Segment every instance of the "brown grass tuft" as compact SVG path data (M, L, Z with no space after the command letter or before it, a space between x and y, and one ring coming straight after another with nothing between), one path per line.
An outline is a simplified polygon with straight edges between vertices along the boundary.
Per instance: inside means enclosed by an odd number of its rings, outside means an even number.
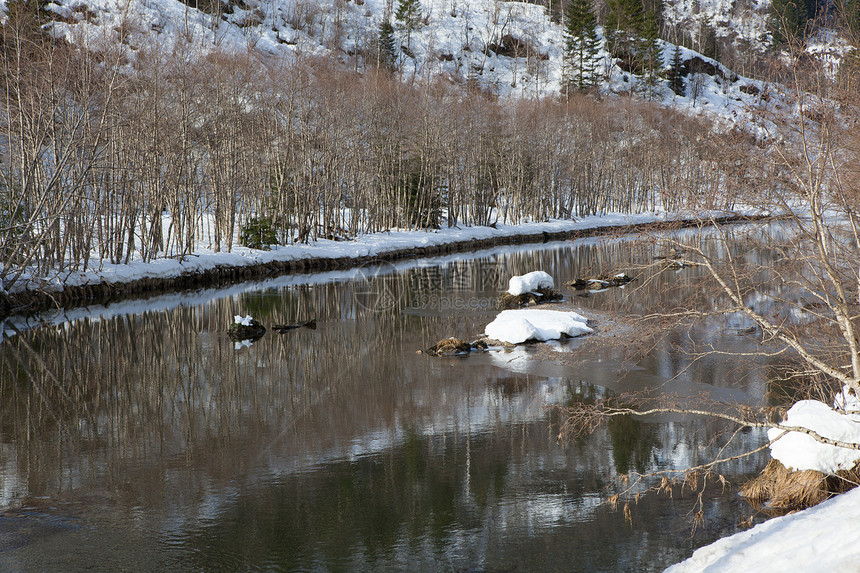
M791 471L777 460L772 459L760 475L743 485L740 490L741 495L748 499L754 506L764 505L766 509L781 510L799 509L814 506L834 495L850 490L860 482L860 462L850 470L841 470L835 474L829 475L813 470Z

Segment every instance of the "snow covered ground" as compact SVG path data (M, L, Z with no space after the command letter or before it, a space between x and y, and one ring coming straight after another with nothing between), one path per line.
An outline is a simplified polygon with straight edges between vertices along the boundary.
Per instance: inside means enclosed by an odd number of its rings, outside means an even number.
M690 559L667 569L665 573L734 573L744 571L784 573L788 571L846 573L860 571L860 531L856 526L856 517L860 512L860 488L842 494L812 508L770 520L751 529L720 540L696 551ZM772 440L771 455L789 468L799 470L813 470L829 473L850 468L860 459L860 451L821 443L806 434L770 428L767 437ZM860 443L860 416L856 412L859 401L844 388L843 393L837 397L833 408L819 401L805 400L797 402L788 412L783 425L810 429L827 438L852 443Z
M46 28L55 36L99 52L109 47L121 49L125 60L133 64L139 55L153 49L161 53L208 53L217 49L235 53L252 53L264 58L326 57L338 59L357 69L375 62L373 56L381 24L391 10L389 0L366 0L359 2L292 0L243 0L226 4L222 14L211 15L176 0L56 0L45 7L55 21ZM524 2L423 0L421 4L422 23L409 33L398 28L396 40L398 72L404 81L419 82L438 76L459 84L473 81L500 97L529 98L558 95L564 85L564 31L544 6ZM753 120L750 110L772 98L763 82L741 77L716 61L684 47L679 51L683 61L696 60L685 94L675 95L665 81L649 92L648 98L695 115L705 115L728 128L749 126ZM762 53L770 44L764 20L769 0L754 0L741 6L726 0L677 0L665 4L665 19L692 32L708 22L723 37L731 36ZM627 94L641 89L640 79L621 69L604 48L599 51L602 93ZM671 60L676 45L659 41L665 68ZM516 50L503 49L505 37L519 46ZM827 58L838 59L838 52L828 52ZM392 24L401 24L389 16Z
M205 271L219 267L244 267L278 261L371 257L394 251L485 239L546 233L556 233L605 227L624 227L630 225L684 219L685 215L671 215L664 212L654 212L630 215L610 214L602 216L586 217L575 220L560 220L512 225L499 224L495 227L456 227L427 232L402 230L363 235L352 241L319 240L314 243L274 247L270 250L260 250L234 245L231 252L215 252L205 238L201 238L193 254L181 258L175 256L160 258L151 262L131 261L127 264L112 264L93 258L86 270L55 274L51 276L25 276L8 290L14 293L29 289L56 292L66 287L105 283L112 284L130 283L142 279L167 279Z
M854 573L860 570L860 529L856 527L857 516L860 512L860 489L854 489L807 510L776 518L697 550L690 559L666 569L665 573L718 573L765 572L784 573L792 572L815 573Z

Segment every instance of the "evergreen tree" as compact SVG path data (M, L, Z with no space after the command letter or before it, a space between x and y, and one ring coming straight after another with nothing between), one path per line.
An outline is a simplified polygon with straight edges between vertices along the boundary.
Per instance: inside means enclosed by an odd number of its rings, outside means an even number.
M699 52L705 56L717 60L718 58L718 45L716 31L709 18L701 23L699 31Z
M397 26L398 30L405 31L407 43L407 49L411 51L411 33L421 28L423 15L420 0L399 0L397 9L395 13L395 18L398 22Z
M645 11L641 0L607 0L608 10L605 21L605 32L609 51L612 56L621 60L621 68L632 73L639 73L637 55L639 44L639 37L645 23Z
M598 64L599 40L596 30L596 18L592 9L591 0L571 0L568 4L565 13L565 52L572 69L570 75L567 79L568 84L582 90L595 85L598 80Z
M672 58L669 69L667 73L667 77L670 89L678 96L684 96L686 93L686 87L684 78L682 74L681 65L681 50L680 46L676 45L672 54Z
M808 16L805 3L801 0L772 0L768 16L768 24L773 36L774 45L777 47L802 41L808 20Z
M651 13L647 13L645 17L640 33L641 35L636 56L639 67L644 78L644 82L649 100L652 96L654 87L658 84L660 70L663 66L662 53L659 42L659 32L656 17Z
M378 53L379 59L378 63L380 67L393 71L396 66L396 59L397 55L396 48L394 29L389 21L385 18L380 26L378 41Z

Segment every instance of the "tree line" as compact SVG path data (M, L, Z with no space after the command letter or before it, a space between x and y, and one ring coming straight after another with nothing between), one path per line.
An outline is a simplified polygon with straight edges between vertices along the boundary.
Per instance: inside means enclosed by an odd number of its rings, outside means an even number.
M139 52L130 74L120 53L91 53L48 39L14 9L2 31L3 112L0 116L4 149L0 171L0 281L8 289L27 272L40 276L81 271L101 263L188 256L202 245L218 251L229 251L238 235L251 247L303 243L322 238L343 239L394 228L428 229L577 217L610 211L627 213L657 209L677 210L705 198L712 207L730 207L754 142L737 134L711 136L706 122L633 101L598 101L588 98L501 101L442 79L412 86L381 70L350 71L326 59L265 60L253 54L201 53L188 44L177 43L173 50Z

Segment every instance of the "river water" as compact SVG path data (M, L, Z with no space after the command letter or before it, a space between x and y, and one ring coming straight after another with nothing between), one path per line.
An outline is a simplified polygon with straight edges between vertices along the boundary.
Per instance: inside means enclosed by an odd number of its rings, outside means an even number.
M753 348L756 340L741 333L743 324L712 323L674 330L666 338L628 337L634 343L569 343L438 359L416 352L447 336L475 337L495 315L494 300L512 275L543 268L561 282L590 272L628 271L642 275L636 283L583 297L567 292L586 315L593 312L599 330L610 311L620 328L639 328L630 316L670 305L680 296L697 296L697 268L651 275L635 265L651 262L661 245L621 238L499 248L478 253L311 275L284 276L266 281L8 320L5 328L18 331L0 344L0 571L659 571L719 537L736 532L753 511L737 494L737 485L765 465L766 454L747 457L719 469L731 486L704 487L701 508L689 489L624 495L616 508L606 501L621 485L617 476L686 467L714 457L729 440L724 427L692 418L619 419L587 436L559 443L559 405L647 389L759 403L766 397L765 368L716 356L694 357L686 351L697 340L731 353ZM253 344L233 342L225 332L236 314L250 314L266 325L316 321L316 327L268 333ZM735 434L722 456L763 444L761 432ZM692 518L700 508L705 522Z

